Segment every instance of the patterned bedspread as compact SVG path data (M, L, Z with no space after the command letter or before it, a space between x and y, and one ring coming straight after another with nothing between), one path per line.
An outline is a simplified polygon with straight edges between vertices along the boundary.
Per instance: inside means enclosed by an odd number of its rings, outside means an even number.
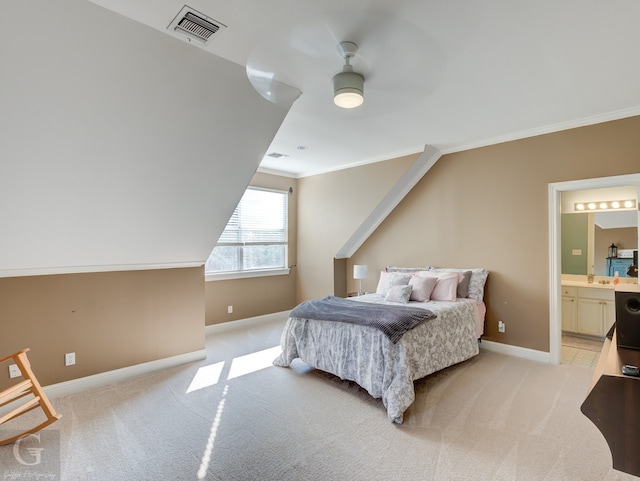
M315 368L355 382L368 391L371 396L382 399L390 421L399 424L403 422L403 414L415 399L414 381L437 371L475 356L479 351L475 327L474 300L460 299L454 302L434 301L423 303L411 303L411 307L422 307L430 310L438 316L434 319L420 324L408 332L395 344L381 331L372 327L356 325L337 321L315 320L289 317L281 337L282 354L273 361L276 366L288 367L296 357ZM389 304L381 295L371 294L358 297L358 302L369 302Z

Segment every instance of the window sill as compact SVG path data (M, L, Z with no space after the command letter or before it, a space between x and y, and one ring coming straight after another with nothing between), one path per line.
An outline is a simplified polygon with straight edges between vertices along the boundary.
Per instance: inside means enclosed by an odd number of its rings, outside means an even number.
M216 281L237 279L250 278L284 275L290 274L290 268L281 268L279 269L274 269L250 271L233 272L210 274L205 274L205 281Z

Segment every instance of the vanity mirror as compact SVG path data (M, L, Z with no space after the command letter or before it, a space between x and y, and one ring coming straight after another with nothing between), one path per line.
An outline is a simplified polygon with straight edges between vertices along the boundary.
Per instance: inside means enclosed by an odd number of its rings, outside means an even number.
M637 187L620 189L600 189L589 191L580 191L562 192L561 240L561 274L612 276L613 267L621 262L609 260L608 250L612 244L616 245L619 257L623 251L638 250L638 210L596 210L591 212L577 211L574 206L578 203L587 203L594 201L628 198L637 198ZM622 276L626 276L626 270L619 271Z

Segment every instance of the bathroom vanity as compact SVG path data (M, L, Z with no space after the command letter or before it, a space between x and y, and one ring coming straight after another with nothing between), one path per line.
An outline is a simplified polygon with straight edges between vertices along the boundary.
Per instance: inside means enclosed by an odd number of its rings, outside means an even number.
M562 281L562 328L564 332L603 338L615 321L615 289L613 284L590 283L577 281Z

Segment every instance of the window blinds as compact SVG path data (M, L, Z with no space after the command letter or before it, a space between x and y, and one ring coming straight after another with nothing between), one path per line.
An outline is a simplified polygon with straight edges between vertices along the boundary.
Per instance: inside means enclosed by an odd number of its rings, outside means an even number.
M286 192L274 191L249 188L245 192L218 241L217 246L259 245L282 244L287 244L287 224L288 198Z

